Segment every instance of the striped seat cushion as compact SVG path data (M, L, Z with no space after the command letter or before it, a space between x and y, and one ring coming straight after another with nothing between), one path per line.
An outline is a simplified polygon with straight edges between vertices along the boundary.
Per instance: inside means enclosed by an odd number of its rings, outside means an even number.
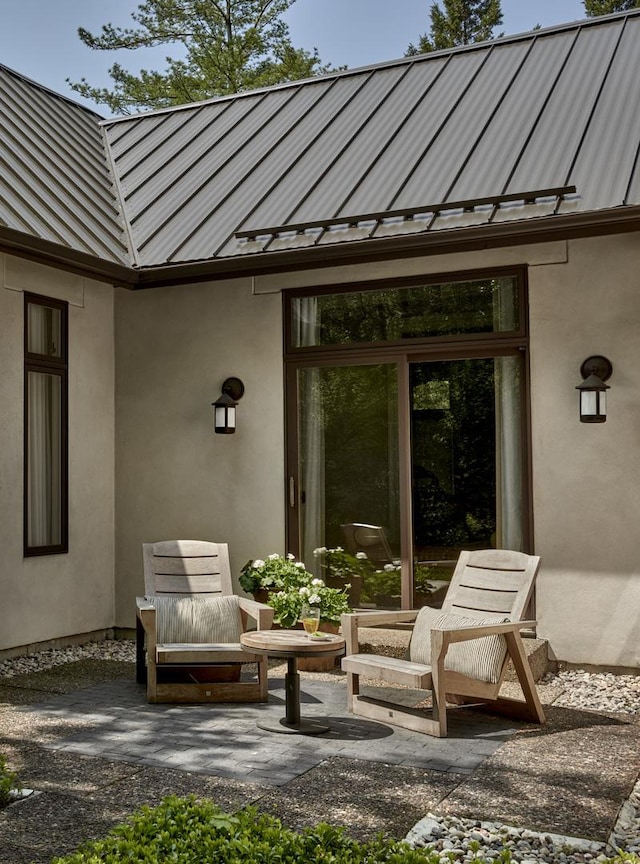
M445 668L465 675L480 681L496 683L499 679L506 653L506 641L503 635L497 634L450 645L445 660ZM431 665L430 629L451 628L474 625L502 623L508 621L508 618L465 617L451 613L444 613L440 610L429 607L423 607L417 616L409 648L410 661Z
M153 597L152 601L156 609L156 638L158 644L182 643L190 644L223 643L239 643L242 630L242 624L238 596L231 595L215 597Z

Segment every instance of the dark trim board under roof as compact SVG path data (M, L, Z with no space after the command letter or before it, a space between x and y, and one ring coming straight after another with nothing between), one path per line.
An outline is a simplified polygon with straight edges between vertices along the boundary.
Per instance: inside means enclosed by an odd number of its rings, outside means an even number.
M418 56L138 116L101 121L96 114L0 66L0 208L0 248L120 284L139 287L377 260L387 257L420 255L637 229L640 200L640 9L422 56Z

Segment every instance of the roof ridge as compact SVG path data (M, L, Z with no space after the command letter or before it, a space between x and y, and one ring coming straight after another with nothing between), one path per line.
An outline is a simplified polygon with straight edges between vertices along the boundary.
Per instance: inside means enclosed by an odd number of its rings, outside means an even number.
M26 75L0 62L0 70L21 81L33 88L41 91L49 96L53 97L67 103L73 107L78 108L88 114L94 115L98 121L104 121L105 117L96 110L89 107L70 97L42 84Z

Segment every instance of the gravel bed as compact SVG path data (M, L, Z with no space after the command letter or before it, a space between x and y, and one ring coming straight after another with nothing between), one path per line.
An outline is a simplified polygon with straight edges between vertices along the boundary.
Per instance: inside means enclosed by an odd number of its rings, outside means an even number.
M81 645L57 649L49 649L36 653L17 657L0 662L0 678L9 678L19 675L45 671L66 663L86 659L97 659L135 662L135 643L131 640L108 640L100 642L92 642Z
M474 821L430 814L416 824L406 837L407 842L414 847L429 847L438 853L443 862L500 862L502 850L508 849L515 864L596 864L604 861L618 850L640 854L640 781L622 808L607 845L588 840L538 832L490 822ZM580 670L567 670L554 675L547 675L541 683L554 685L560 692L553 701L554 705L614 714L640 714L640 677L605 673L591 673ZM0 679L51 669L62 664L83 659L102 659L135 662L135 646L133 641L110 640L60 649L53 649L0 662Z

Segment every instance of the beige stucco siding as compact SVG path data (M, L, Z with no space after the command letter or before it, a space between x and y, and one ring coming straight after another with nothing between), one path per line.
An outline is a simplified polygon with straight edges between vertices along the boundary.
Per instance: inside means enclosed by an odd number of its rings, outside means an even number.
M542 557L542 570L538 584L539 634L548 639L556 658L570 662L617 666L640 667L640 556L637 549L640 506L640 245L637 234L569 242L568 264L531 269L530 276L531 373L532 387L533 477L536 550ZM604 354L614 363L605 424L580 424L576 386L581 362L592 354Z
M3 328L0 343L0 482L0 583L3 599L0 609L0 650L111 628L114 612L113 571L114 492L114 425L113 288L13 257L0 255L0 319ZM69 301L69 553L23 558L23 290Z
M640 245L635 234L351 267L173 288L117 294L117 625L132 626L134 597L142 589L141 542L174 537L208 538L229 541L234 576L247 558L284 550L284 476L281 288L328 284L406 274L443 273L514 264L528 264L530 304L531 409L535 551L543 557L537 592L539 634L548 640L553 657L567 662L640 667L640 560L636 547L640 474ZM608 355L614 365L606 424L591 425L579 423L577 385L581 361L594 352ZM212 434L210 403L218 396L221 383L230 374L243 378L247 391L238 408L238 432L231 437Z
M118 291L116 303L117 363L117 515L116 624L131 627L134 620L134 597L143 591L141 543L165 539L207 539L228 543L234 577L248 558L284 550L284 450L281 303L280 295L253 296L251 279L212 284L189 285L136 292ZM241 378L247 389L237 409L237 432L232 435L214 435L212 402L218 398L223 381L231 375Z
M0 649L134 623L134 597L143 590L141 542L172 538L207 538L229 542L234 577L248 558L284 550L285 484L281 289L303 285L319 285L411 274L456 272L514 264L528 264L530 324L532 480L535 551L543 557L537 592L538 633L549 642L552 657L571 663L640 668L640 561L636 543L640 496L640 237L631 234L352 267L137 291L119 290L1 255L0 424L0 582L5 600L0 611ZM70 300L70 552L66 555L22 558L22 292L26 289ZM614 365L606 424L580 424L576 386L581 362L593 353L608 355ZM230 437L213 434L211 405L228 376L240 376L247 390L238 407L238 431Z

